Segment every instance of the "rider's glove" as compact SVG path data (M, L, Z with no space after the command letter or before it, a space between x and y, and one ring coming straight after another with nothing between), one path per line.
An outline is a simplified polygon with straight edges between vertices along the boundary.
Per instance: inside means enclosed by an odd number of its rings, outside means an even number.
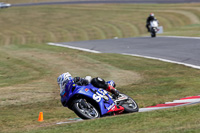
M81 85L81 78L79 77L75 77L73 80L75 84L80 85Z
M78 85L88 85L89 84L88 80L78 77L75 77L74 79L74 83Z
M119 96L119 91L116 89L112 89L111 92L113 94L117 97Z

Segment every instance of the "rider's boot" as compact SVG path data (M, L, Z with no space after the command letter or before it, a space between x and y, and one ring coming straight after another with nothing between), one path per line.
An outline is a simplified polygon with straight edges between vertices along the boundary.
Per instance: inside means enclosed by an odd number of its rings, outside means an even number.
M148 26L148 32L150 32L150 28Z

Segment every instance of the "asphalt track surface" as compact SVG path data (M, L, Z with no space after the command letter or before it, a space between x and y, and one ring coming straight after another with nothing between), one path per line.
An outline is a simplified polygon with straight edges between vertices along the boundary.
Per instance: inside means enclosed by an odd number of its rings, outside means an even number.
M200 38L186 37L158 37L154 38L148 37L137 37L133 38L126 38L116 39L94 40L87 41L73 42L65 42L53 44L54 45L58 44L68 47L76 49L78 49L91 52L112 53L124 54L136 56L147 57L159 59L170 60L166 62L172 61L177 62L179 62L185 64L190 64L196 66L200 66Z
M47 2L33 3L29 3L15 4L11 5L14 6L30 6L47 5L53 5L68 4L68 5L73 4L115 4L113 3L118 4L135 4L133 3L138 4L164 4L171 3L175 4L180 3L199 3L200 1L200 0L85 0L79 1L73 0L75 1L67 1L57 2L59 1L55 2Z

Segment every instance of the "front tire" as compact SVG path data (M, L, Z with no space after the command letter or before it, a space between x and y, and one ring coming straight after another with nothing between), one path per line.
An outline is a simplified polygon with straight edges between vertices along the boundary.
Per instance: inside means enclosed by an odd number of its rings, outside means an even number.
M152 39L154 37L156 37L156 33L154 32L152 32L151 35Z
M152 38L156 37L156 30L152 27L150 31L151 35Z
M100 116L100 114L93 104L89 102L84 99L77 99L75 100L74 101L72 107L72 109L80 118L85 119L90 119L99 118Z

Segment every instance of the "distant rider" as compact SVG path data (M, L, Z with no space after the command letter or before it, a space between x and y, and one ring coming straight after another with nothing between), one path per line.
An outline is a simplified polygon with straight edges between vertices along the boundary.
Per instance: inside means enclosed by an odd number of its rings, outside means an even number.
M67 72L62 74L57 78L57 82L60 88L60 91L61 101L63 105L64 106L65 106L66 100L66 96L65 89L69 86L75 83L75 84L79 86L83 86L86 85L91 84L95 87L97 88L101 88L106 90L110 92L116 96L116 98L119 94L119 93L114 87L116 86L114 82L115 81L109 82L105 82L105 80L98 77L94 78L90 77L92 76L87 76L84 78L77 77L73 78L69 72Z
M149 33L150 31L150 27L149 29L150 23L151 21L156 20L157 20L154 15L154 13L150 13L150 14L147 19L146 22L146 27L148 31Z

